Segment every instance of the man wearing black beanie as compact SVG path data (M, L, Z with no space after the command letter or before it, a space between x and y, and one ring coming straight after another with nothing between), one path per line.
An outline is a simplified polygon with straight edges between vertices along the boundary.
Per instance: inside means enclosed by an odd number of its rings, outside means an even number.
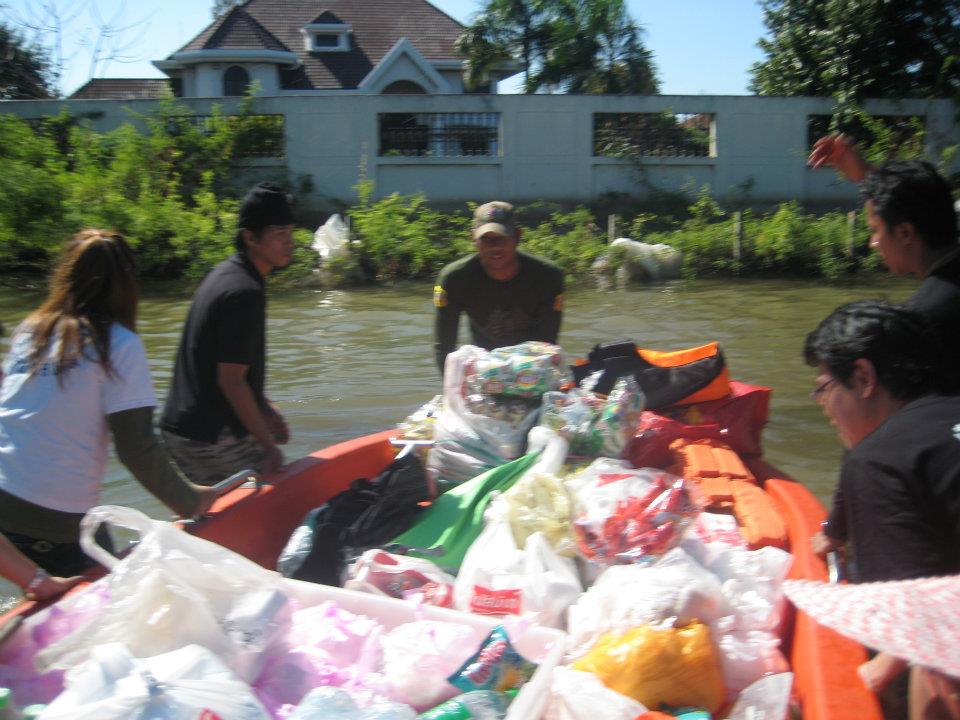
M182 471L196 484L211 485L242 469L253 468L266 474L282 467L284 457L278 446L289 440L289 429L279 410L264 395L266 346L265 339L266 311L264 279L273 269L288 266L293 254L293 219L290 197L274 184L260 183L248 192L241 205L235 242L237 253L214 268L201 283L194 295L178 348L173 378L160 423L167 449Z

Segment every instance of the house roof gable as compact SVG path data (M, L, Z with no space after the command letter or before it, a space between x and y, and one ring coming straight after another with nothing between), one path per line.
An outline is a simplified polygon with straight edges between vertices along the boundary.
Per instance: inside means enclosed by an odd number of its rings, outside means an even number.
M281 75L282 86L287 89L357 89L371 71L378 66L401 38L407 38L427 62L461 60L452 47L464 28L461 24L425 0L248 0L218 19L177 52L188 52L207 49L282 49L295 53L301 60L300 67L282 69ZM335 24L350 25L350 50L343 52L309 52L305 50L301 30L307 24ZM265 36L258 35L245 20L236 18L241 13L255 22L279 47L270 46Z
M379 93L389 84L397 80L406 80L415 82L424 88L428 93L449 92L450 88L448 84L434 67L428 63L407 38L401 38L359 85L360 89ZM410 62L405 70L399 67L405 58ZM402 75L395 76L398 69Z
M260 23L241 7L235 7L221 16L203 32L182 48L181 51L237 49L258 49L290 52L290 48L278 39Z

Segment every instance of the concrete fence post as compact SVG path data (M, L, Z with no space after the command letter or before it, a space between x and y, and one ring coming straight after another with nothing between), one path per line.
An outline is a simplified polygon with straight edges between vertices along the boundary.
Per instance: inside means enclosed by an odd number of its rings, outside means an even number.
M612 243L618 237L617 232L617 227L618 219L616 214L608 214L608 244Z
M856 237L857 211L849 211L847 214L847 232L846 255L851 258L855 253Z
M743 232L744 234L742 211L736 211L734 214L734 225L733 246L732 248L734 261L739 262L742 256Z

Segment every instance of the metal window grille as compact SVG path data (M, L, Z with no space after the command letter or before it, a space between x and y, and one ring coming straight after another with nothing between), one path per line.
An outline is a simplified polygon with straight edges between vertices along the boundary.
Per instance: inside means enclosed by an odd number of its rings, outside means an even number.
M387 113L379 115L380 156L420 156L443 157L496 156L500 155L499 142L500 113Z
M713 131L714 117L711 113L678 114L664 112L660 113L594 113L593 120L594 155L604 157L621 157L625 155L638 155L662 157L709 157L713 156L711 138Z
M285 117L281 114L255 114L239 116L220 116L220 121L239 126L237 140L238 158L265 157L283 157L285 153ZM203 134L212 134L217 116L209 115L180 116L175 122L182 122L196 129ZM169 127L171 134L177 134L177 127Z
M869 147L882 138L887 148L887 153L893 156L902 148L912 143L919 143L918 150L922 150L923 134L925 130L925 115L878 115L866 117L853 116L841 119L834 125L832 115L810 115L807 119L807 133L808 151L818 139L832 132L842 132L852 137L861 148Z

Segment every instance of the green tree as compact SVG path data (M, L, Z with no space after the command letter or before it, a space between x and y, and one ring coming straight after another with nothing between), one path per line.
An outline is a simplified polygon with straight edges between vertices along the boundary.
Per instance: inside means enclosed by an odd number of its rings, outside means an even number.
M542 0L486 0L482 8L456 42L455 49L466 58L466 82L468 87L475 88L489 83L496 71L519 60L525 74L524 86L529 93L536 89L531 87L531 67L542 55L548 19Z
M214 18L216 18L226 13L236 6L242 3L242 0L214 0L212 7L212 14Z
M523 68L525 93L533 93L544 90L577 93L647 94L657 92L658 88L652 54L642 43L640 27L630 17L624 0L487 0L481 10L456 44L457 50L466 58L468 86L473 87L489 82L493 73L511 62L520 62Z
M843 103L867 98L960 97L960 0L761 0L765 24L771 35L758 41L767 59L752 65L751 90L761 95L812 96L833 95Z
M640 27L631 18L623 0L556 0L556 16L549 25L548 42L549 50L536 77L539 86L556 87L573 94L656 94L659 88L652 53L642 43Z
M54 88L56 80L46 53L41 47L28 44L21 35L5 23L0 22L0 100L21 99L44 99L56 96Z

